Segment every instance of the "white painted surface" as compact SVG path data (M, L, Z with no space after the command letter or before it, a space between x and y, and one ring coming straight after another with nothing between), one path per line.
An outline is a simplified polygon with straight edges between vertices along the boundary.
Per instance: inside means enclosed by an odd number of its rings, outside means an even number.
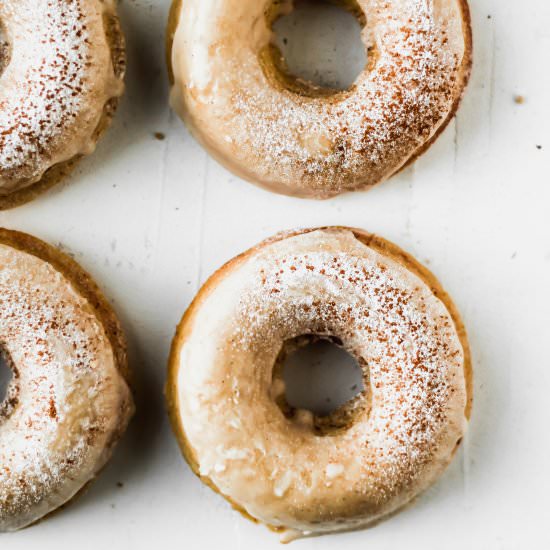
M55 550L180 548L276 549L280 547L274 534L239 517L224 501L196 480L183 462L164 413L162 392L168 348L176 323L203 280L225 260L276 231L296 226L344 224L362 227L397 242L431 267L454 297L468 325L475 362L475 408L469 436L445 478L412 507L370 531L296 542L295 549L417 549L484 549L549 548L548 524L550 481L549 455L550 327L550 164L549 101L550 3L546 1L472 0L476 52L473 79L459 116L433 148L409 170L367 194L353 194L320 204L272 195L232 176L207 156L168 109L163 44L168 1L124 0L120 9L129 44L130 65L127 94L113 128L92 158L84 161L70 183L27 206L0 215L0 225L28 231L65 248L95 276L120 312L131 343L133 366L137 378L139 415L107 471L82 499L58 515L26 531L1 537L1 548ZM158 130L168 136L164 142L152 137ZM516 93L526 97L524 105L513 102Z

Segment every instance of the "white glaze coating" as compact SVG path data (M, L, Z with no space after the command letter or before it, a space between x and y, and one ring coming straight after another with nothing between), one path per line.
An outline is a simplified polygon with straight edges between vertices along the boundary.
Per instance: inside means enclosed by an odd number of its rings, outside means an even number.
M221 493L256 518L270 526L283 527L293 536L363 527L397 510L432 483L449 462L466 426L467 392L464 351L451 314L423 280L393 260L360 242L350 231L332 228L294 236L262 246L227 268L207 289L182 325L181 349L176 350L174 372L177 422L185 434L187 451L201 476L218 488ZM272 397L281 390L272 388L272 369L284 341L310 333L335 336L342 340L346 348L368 367L369 406L363 407L346 430L327 436L315 435L310 423L287 420Z
M8 392L8 399L0 410L0 531L11 531L31 524L71 499L105 464L112 452L112 447L124 429L132 412L132 401L129 390L117 367L112 347L101 323L89 303L75 290L70 282L49 264L31 255L5 245L0 245L0 339L13 363L15 374Z
M0 194L5 195L39 181L49 168L79 155L91 153L95 147L95 133L107 102L112 98L120 96L123 90L122 78L115 75L103 17L115 14L114 0L3 0L0 4L0 19L9 47L5 50L9 62L0 77Z
M422 149L453 114L469 73L469 23L464 0L358 0L368 21L361 35L372 60L350 91L330 97L305 97L266 77L264 52L272 36L264 13L272 0L186 0L182 6L171 52L174 81L170 103L213 155L239 175L277 192L307 197L324 198L343 192L371 186L389 177Z

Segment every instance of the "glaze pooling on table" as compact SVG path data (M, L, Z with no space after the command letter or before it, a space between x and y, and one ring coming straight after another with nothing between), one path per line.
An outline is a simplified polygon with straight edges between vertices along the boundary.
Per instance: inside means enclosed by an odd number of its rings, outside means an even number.
M172 368L177 413L175 421L184 435L186 455L200 476L253 517L269 525L302 534L328 532L365 526L397 510L432 483L448 463L465 430L468 400L465 353L451 314L425 281L392 258L360 242L350 229L325 229L280 239L260 246L228 265L210 280L182 322ZM284 343L305 333L335 337L369 370L363 397L368 405L354 404L355 411L345 428L320 437L305 413L297 422L284 417L275 400L281 389L272 390L272 368Z
M48 263L32 255L3 244L0 248L0 340L15 372L4 405L0 410L0 531L10 531L29 525L71 499L105 464L112 452L112 448L131 415L132 401L128 388L118 369L117 360L108 337L92 306L79 294L68 280Z
M116 75L106 34L106 19L115 15L115 9L113 0L53 0L47 1L25 0L3 0L0 4L0 20L10 56L9 62L0 76L0 196L37 183L50 167L93 151L97 138L95 134L104 112L104 108L110 99L121 95L123 88L121 75Z
M212 154L240 176L278 192L305 197L324 198L343 192L369 187L391 176L419 153L442 128L454 113L469 74L470 58L469 18L464 0L360 0L358 4L367 16L362 36L369 53L369 63L350 90L329 96L308 85L290 86L275 66L270 21L266 14L272 1L228 0L220 1L188 0L181 6L171 54L174 83L171 98L172 105Z

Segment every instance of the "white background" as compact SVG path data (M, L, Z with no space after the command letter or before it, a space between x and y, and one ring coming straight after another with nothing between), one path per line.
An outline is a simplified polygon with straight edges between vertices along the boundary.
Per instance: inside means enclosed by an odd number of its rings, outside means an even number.
M272 195L234 177L209 158L168 108L163 46L168 1L123 0L119 10L127 36L129 60L128 90L113 127L92 157L83 161L69 182L31 204L0 215L0 224L32 233L67 250L94 275L121 315L131 346L132 363L137 381L138 416L107 470L85 496L58 515L26 531L1 537L1 548L55 550L180 548L279 549L276 535L239 517L224 501L196 480L182 459L167 422L162 395L168 349L177 321L201 284L221 263L276 231L298 226L341 224L361 227L393 240L430 266L455 299L469 329L475 364L475 406L469 434L457 458L442 480L412 507L372 530L294 542L296 549L360 548L387 549L505 549L550 547L548 495L550 491L550 357L547 348L550 337L550 131L550 3L546 0L472 0L475 52L474 76L458 116L434 147L411 168L370 192L349 195L322 203ZM165 141L154 139L153 132L166 133ZM522 105L513 100L517 94L526 97Z

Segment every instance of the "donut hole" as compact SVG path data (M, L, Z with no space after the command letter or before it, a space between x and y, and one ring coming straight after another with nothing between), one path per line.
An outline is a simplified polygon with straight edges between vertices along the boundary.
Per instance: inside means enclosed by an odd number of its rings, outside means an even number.
M8 416L11 412L17 402L17 397L18 389L16 384L17 374L9 353L4 349L0 349L0 420Z
M312 428L318 435L326 435L350 426L356 414L364 409L367 404L367 372L366 365L361 365L356 358L345 349L340 339L331 337L306 335L285 342L276 363L273 376L273 397L285 416L290 420Z
M355 0L330 1L326 0L296 0L276 3L271 18L273 33L271 55L276 74L286 87L301 94L316 97L330 95L351 89L358 76L364 71L367 63L367 51L361 35L366 19L361 9Z
M10 60L11 54L11 49L9 41L2 21L0 21L0 78L8 65Z

